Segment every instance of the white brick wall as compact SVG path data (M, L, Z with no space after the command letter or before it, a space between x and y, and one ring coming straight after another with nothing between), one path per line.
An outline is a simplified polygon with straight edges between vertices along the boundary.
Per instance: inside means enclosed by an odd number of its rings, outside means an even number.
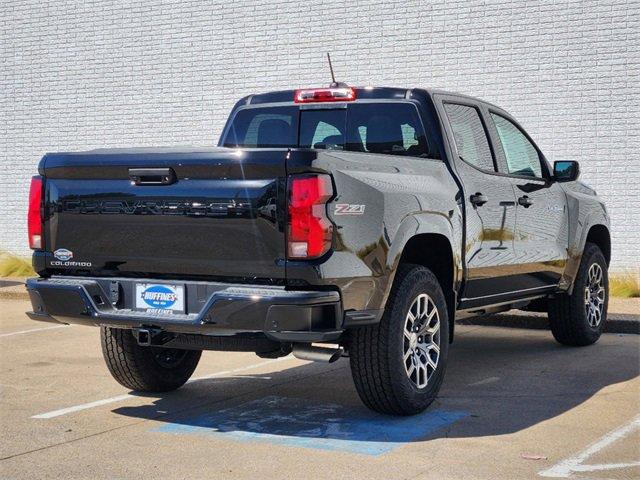
M0 143L2 168L0 172L0 248L26 254L25 212L28 180L44 152L122 146L209 144L215 142L232 105L242 94L282 88L325 85L329 78L323 52L331 50L338 78L355 85L432 86L478 96L504 107L522 122L550 159L580 159L584 177L607 202L613 218L614 268L639 268L640 188L640 5L637 0L607 0L598 2L574 0L521 1L515 0L449 1L434 2L391 0L374 2L312 1L302 3L286 0L182 2L162 1L127 2L38 0L6 0L0 6Z

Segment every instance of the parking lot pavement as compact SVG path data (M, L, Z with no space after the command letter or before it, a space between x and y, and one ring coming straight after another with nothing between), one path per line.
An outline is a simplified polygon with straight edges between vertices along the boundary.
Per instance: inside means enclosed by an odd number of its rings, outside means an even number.
M578 349L558 346L547 331L460 325L450 355L450 363L440 397L426 413L414 417L396 418L372 414L360 404L350 377L348 358L329 365L309 363L292 358L265 360L248 353L205 352L193 380L178 391L163 395L135 395L111 379L101 357L97 328L65 327L31 321L24 316L26 301L0 300L0 380L1 386L0 477L5 478L298 478L365 478L369 479L432 478L640 478L640 336L605 334L597 345Z

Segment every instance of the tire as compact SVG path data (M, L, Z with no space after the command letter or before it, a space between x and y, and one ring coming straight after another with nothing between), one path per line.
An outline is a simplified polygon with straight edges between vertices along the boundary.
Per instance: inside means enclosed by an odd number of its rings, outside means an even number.
M363 403L370 409L383 414L400 415L413 415L424 411L435 399L444 377L449 345L449 323L445 298L437 278L431 271L424 267L410 264L402 264L399 268L381 321L377 324L353 329L350 333L349 353L351 370L356 389ZM425 301L427 317L433 312L433 306L438 310L427 325L435 328L435 319L439 318L439 334L412 338L410 334L405 335L405 328L416 327L409 319L408 312L419 313L415 304L419 296ZM420 371L414 370L410 373L412 366L426 359L427 354L431 361L421 375ZM431 339L439 343L439 353L424 344L429 344ZM412 345L418 347L419 360L412 353ZM416 321L418 328L422 322ZM416 340L426 342L416 344Z
M565 293L551 299L548 310L550 327L554 337L561 344L571 346L584 346L593 344L600 338L607 318L609 291L607 264L603 254L597 245L590 243L586 243L580 266L574 282L573 293L569 295ZM594 288L594 284L591 280L599 269L601 273L600 285ZM595 305L602 305L595 308L597 312L590 312L590 301ZM596 289L603 289L600 294L592 295Z
M198 350L185 350L166 348L140 346L130 330L107 327L101 327L101 340L103 356L111 374L120 384L132 390L144 392L163 392L175 390L183 385L190 378L198 364L202 352Z

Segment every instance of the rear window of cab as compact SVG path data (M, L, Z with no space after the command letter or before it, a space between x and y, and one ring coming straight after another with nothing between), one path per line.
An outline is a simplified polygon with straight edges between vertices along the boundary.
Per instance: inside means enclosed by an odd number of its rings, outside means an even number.
M339 107L303 108L296 106L264 107L254 107L239 109L228 128L221 144L226 147L265 148L309 148L420 157L432 157L426 135L415 105L407 102L384 103L354 103Z

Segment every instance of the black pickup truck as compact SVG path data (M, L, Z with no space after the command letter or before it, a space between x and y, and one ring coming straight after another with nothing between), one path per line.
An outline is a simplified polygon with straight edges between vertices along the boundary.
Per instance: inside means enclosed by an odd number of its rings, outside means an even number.
M27 282L35 320L100 326L105 362L116 380L128 388L141 391L168 391L182 386L192 374L203 350L251 351L268 358L288 355L329 362L348 355L357 391L367 406L382 413L408 415L423 411L435 398L444 376L455 319L519 308L547 311L553 336L564 345L588 345L598 340L606 320L608 296L607 270L611 254L608 213L594 191L578 180L578 163L564 160L551 167L536 144L514 118L499 107L471 97L424 89L335 87L282 91L246 96L234 106L217 147L116 149L46 154L31 185L28 225L34 267L39 276Z

